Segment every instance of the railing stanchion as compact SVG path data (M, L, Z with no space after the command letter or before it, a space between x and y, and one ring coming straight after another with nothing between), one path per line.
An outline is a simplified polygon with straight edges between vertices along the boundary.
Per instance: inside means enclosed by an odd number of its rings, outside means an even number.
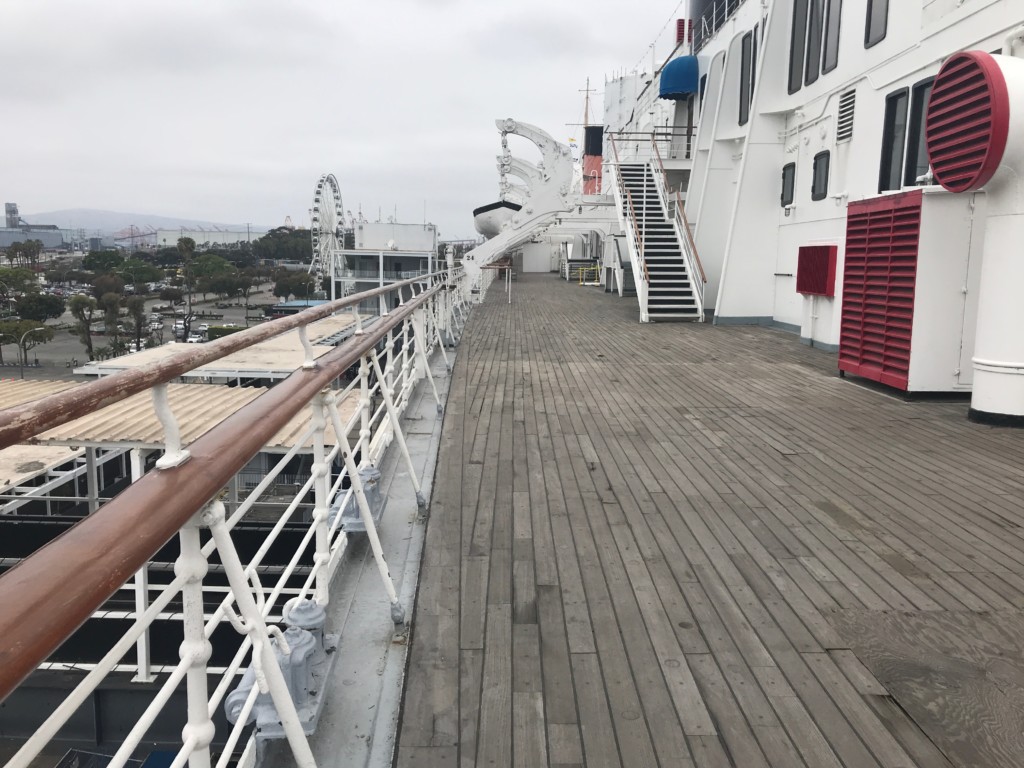
M316 579L316 602L323 607L328 604L330 575L327 566L331 556L330 549L328 495L331 484L330 466L327 462L325 446L326 414L325 394L322 390L312 401L313 451L313 459L311 473L313 477L314 495L313 523L316 527L315 538L315 561L317 566Z
M335 403L329 403L329 412L350 480L351 486L375 561L391 606L391 619L396 626L405 625L405 612L399 601L382 549L375 525L353 455L352 449L346 435Z
M219 500L210 503L202 517L209 529L214 540L246 631L252 642L252 660L260 690L270 694L298 768L316 768L316 763L283 674L270 641L270 630L264 620L261 610L254 597L249 579L242 565L226 524L224 506ZM285 642L278 629L275 634L278 644L284 650ZM207 717L208 700L204 697L202 708ZM202 631L202 614L200 613L200 631ZM209 766L208 749L205 767ZM198 547L198 530L194 539ZM200 592L200 611L202 610L202 597ZM205 667L203 686L205 691ZM210 722L211 738L213 726ZM191 696L189 706L191 712Z
M431 372L427 355L427 341L425 329L425 310L421 307L414 312L412 321L413 327L415 351L419 362L420 371L428 379L436 403L438 416L443 413L443 405Z
M426 500L421 488L413 462L399 421L400 415L393 399L392 394L387 387L381 386L381 392L396 441L407 465L410 477L416 496L417 504L422 513L426 507ZM379 380L384 380L377 354L372 354L371 358L373 367Z
M182 588L183 638L179 653L181 661L190 661L186 674L187 722L182 733L185 744L192 744L188 760L190 768L211 768L210 746L216 731L208 709L209 696L207 680L207 664L212 652L212 647L204 632L205 620L202 582L208 570L208 562L202 551L199 531L203 521L203 513L199 512L179 531L180 551L175 567L176 573L187 580Z

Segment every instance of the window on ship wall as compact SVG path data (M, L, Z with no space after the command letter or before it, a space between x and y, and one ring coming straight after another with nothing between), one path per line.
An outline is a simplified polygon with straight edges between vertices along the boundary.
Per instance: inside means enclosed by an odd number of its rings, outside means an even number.
M865 30L865 48L869 48L880 42L886 37L889 0L868 0Z
M925 118L929 98L931 94L934 78L928 78L912 86L911 93L910 115L907 136L907 144L904 177L904 186L913 186L917 184L917 179L928 172L929 165L925 137Z
M795 173L796 167L795 163L789 163L783 166L782 173L781 207L785 207L793 204L795 197Z
M743 36L741 43L739 98L739 109L738 122L740 126L748 123L752 89L751 75L752 71L752 46L753 36L750 32Z
M830 151L824 151L815 155L813 161L811 200L816 201L822 200L827 197L829 176L830 158Z
M883 129L881 157L878 192L900 189L905 145L906 145L909 98L909 89L904 88L888 95L886 101Z
M839 41L841 21L842 0L794 0L791 39L788 89L791 94L816 81L822 73L827 73L838 67Z

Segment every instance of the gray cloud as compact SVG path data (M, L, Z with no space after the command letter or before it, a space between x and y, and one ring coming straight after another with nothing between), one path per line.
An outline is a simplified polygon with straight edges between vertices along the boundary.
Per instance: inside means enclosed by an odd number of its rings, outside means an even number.
M328 170L338 176L347 207L397 212L415 222L426 212L447 237L472 236L471 208L492 200L498 191L494 157L500 147L492 119L509 115L537 125L564 140L582 115L582 90L587 77L600 89L605 73L634 64L678 3L661 0L624 12L621 2L598 0L579 6L527 0L508 5L478 0L379 0L375 3L260 0L106 0L94 4L65 0L6 0L0 8L0 55L6 80L0 94L7 142L0 193L26 212L84 207L276 225L288 215L305 222L317 177Z

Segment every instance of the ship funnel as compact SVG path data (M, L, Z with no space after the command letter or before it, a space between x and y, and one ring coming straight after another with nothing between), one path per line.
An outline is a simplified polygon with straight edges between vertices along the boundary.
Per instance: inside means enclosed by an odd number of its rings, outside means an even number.
M958 52L944 63L935 81L927 110L926 145L935 180L951 193L971 192L984 188L988 200L978 305L972 400L969 418L978 422L1024 426L1024 306L1021 296L1024 286L1024 60L1004 55L992 55L981 51Z

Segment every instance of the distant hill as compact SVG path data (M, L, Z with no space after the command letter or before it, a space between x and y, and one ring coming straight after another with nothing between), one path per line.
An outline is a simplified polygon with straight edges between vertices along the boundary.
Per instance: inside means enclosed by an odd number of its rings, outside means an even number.
M63 229L84 229L87 235L109 235L134 225L138 230L150 227L157 229L171 229L180 228L227 229L235 231L245 231L246 224L226 224L222 222L216 222L138 213L128 213L91 209L68 209L64 210L21 215L22 219L31 224L51 224ZM270 227L252 224L250 228L254 231L266 231Z

